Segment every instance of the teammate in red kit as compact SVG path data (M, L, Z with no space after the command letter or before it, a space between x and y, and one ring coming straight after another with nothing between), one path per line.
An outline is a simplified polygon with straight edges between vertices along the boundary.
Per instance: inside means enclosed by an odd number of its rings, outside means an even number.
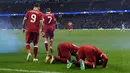
M23 33L25 31L24 27L26 23L26 50L28 54L27 56L27 60L29 61L31 56L30 49L30 43L33 43L34 47L34 56L33 61L38 61L37 57L38 47L39 37L39 33L40 25L43 24L42 21L43 23L42 19L43 21L42 15L43 15L41 11L39 11L40 9L40 4L35 4L33 10L29 10L26 14L26 15L23 20L22 27Z
M72 25L72 22L68 22L68 26L70 36L73 28Z
M53 13L51 13L51 9L49 8L46 9L46 14L43 15L44 19L43 33L45 40L44 44L45 43L46 52L47 56L46 57L46 61L44 62L47 62L47 60L49 57L48 44L48 37L50 40L50 54L52 54L53 50L52 51L53 42L54 32L55 28L55 24L56 20Z
M58 56L56 56L53 58L51 58L50 62L51 64L54 60L59 62L66 63L68 63L68 64L69 66L70 64L71 63L72 64L71 60L72 62L71 56L75 56L77 58L76 54L78 50L78 46L75 45L69 42L63 42L59 44L57 48L58 54ZM71 62L69 63L68 62Z
M78 54L78 58L80 65L81 70L84 70L86 65L87 67L91 68L95 68L97 64L98 65L103 65L104 68L108 67L107 66L108 58L105 53L102 52L102 51L95 47L90 45L83 45L79 47ZM82 61L85 60L85 57L86 58L88 62Z

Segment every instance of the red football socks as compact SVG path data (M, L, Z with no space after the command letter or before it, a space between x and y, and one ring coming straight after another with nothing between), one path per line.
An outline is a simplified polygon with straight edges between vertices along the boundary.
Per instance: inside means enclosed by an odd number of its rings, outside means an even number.
M30 53L30 45L26 45L26 49L27 53Z
M46 53L48 50L48 43L45 43Z
M53 44L53 40L50 40L50 46L51 48Z
M38 46L34 46L34 58L37 58L38 48Z
M52 47L53 43L53 40L50 40L50 53L53 53Z

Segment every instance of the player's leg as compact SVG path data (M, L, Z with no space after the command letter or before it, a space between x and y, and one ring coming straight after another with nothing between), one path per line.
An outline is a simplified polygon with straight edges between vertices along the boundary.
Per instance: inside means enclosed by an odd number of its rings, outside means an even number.
M50 41L50 53L52 56L51 57L51 61L50 62L51 64L54 59L55 59L53 55L52 55L53 51L52 47L53 43L53 38L51 38Z
M29 55L30 51L30 33L27 32L26 35L26 51Z
M44 29L44 43L46 51L46 54L49 55L48 48L48 29Z
M91 68L95 68L95 63L93 62L84 62L86 67Z
M48 38L49 37L45 36L45 40L44 45L45 43L46 54L49 55L48 46Z
M67 64L67 60L68 59L57 56L54 56L54 59L50 61L51 64L55 61Z
M72 29L69 29L69 35L71 35Z
M59 44L57 48L58 52L58 56L62 56L60 50L60 48L62 48ZM52 56L50 62L51 65L55 59L58 60L60 58Z
M48 37L45 36L45 42L46 54L45 63L47 63L49 61L50 57L50 55L48 49Z
M57 49L58 51L58 56L55 56L54 59L56 61L64 63L67 63L67 60L70 60L71 56L70 57L70 52L62 45L58 45ZM50 62L51 64L52 60L52 58Z
M62 57L66 58L67 60L67 67L68 69L71 68L71 67L73 63L73 61L71 57L70 51L66 49L66 50L63 48L64 49L61 53Z
M88 61L89 62L85 62L85 66L89 68L95 68L96 66L96 56L94 51L89 51L86 49L83 51L85 52L85 56Z
M33 35L34 37L33 42L34 46L33 53L34 51L34 56L33 61L38 61L37 57L38 49L39 36L39 33L34 33Z
M51 29L49 32L50 42L50 52L52 55L53 51L53 42L54 34L54 30Z
M31 39L30 35L31 37L31 33L27 32L26 33L26 50L28 54L26 59L28 62L31 58L30 45Z
M30 51L30 44L28 43L26 43L26 51L29 55Z
M52 51L53 39L53 32L52 31L48 29L47 33L46 31L45 34L45 45L46 51L47 57L46 55L45 63L46 63L50 60L50 62L51 64L54 59L54 56L53 55L51 56L49 55L52 54L53 50ZM49 54L48 47L48 35L50 38L50 52ZM50 56L51 57L51 61L50 58Z
M85 57L84 50L85 49L81 47L78 52L78 61L80 64L80 68L81 70L85 70L85 65L83 60Z
M32 55L31 56L30 48L30 44L28 43L26 43L26 50L28 54L26 60L29 61L30 60Z
M53 48L52 50L53 43L53 39L50 39L50 53L53 53Z
M45 39L44 43L46 51L46 55L45 62L46 63L49 61L50 57L48 49L48 29L44 29L44 41Z
M33 53L34 51L34 56L33 61L38 61L37 55L38 51L38 44L35 44L34 46Z

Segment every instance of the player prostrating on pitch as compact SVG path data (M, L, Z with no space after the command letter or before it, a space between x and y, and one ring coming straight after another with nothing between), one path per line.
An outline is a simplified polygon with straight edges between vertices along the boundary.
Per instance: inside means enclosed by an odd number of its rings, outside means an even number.
M50 61L51 64L54 60L60 62L65 63L73 61L72 60L71 56L75 56L77 59L76 54L78 50L78 46L75 45L69 42L63 42L61 43L57 46L58 56L55 56L54 59L52 57Z
M105 53L102 52L102 51L95 47L90 45L83 45L79 47L78 54L78 61L80 65L81 70L85 70L85 66L89 68L95 68L97 64L98 65L102 65L105 69L107 66L108 58ZM86 58L87 62L85 60Z
M23 20L22 27L23 33L25 31L24 27L26 23L26 42L25 40L26 44L26 50L28 54L27 56L27 60L29 61L31 57L30 47L30 43L33 43L34 47L34 56L33 61L38 61L37 57L38 47L39 37L39 33L40 25L44 23L43 22L42 20L43 20L42 16L43 18L42 14L43 15L41 11L39 11L40 9L40 4L35 4L33 10L29 10L26 14L26 15Z
M49 54L52 54L53 50L52 51L53 42L54 32L55 28L55 24L56 20L53 13L51 13L51 9L49 8L46 9L46 14L43 15L44 19L44 23L43 21L44 25L43 28L43 32L45 40L44 44L45 43L46 52L47 56L46 55L46 60L49 59ZM50 47L50 52L48 49L48 38L50 41L50 46L49 49ZM46 61L45 60L45 62L46 62Z

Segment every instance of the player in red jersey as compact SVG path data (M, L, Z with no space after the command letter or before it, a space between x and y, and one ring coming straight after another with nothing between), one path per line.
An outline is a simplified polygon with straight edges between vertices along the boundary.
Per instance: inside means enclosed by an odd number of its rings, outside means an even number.
M45 61L46 63L48 58L49 60L49 56L48 45L48 37L50 40L50 54L52 54L53 50L52 51L53 39L54 35L55 25L56 20L53 13L51 13L51 9L49 8L46 9L46 14L43 15L44 19L44 23L43 21L44 25L43 28L43 32L45 40L44 44L45 43L46 52L47 56L46 57L46 61Z
M55 60L55 61L62 62L62 63L68 63L68 65L72 64L72 59L71 56L75 56L77 58L76 54L78 50L78 46L75 45L69 42L63 42L61 43L57 46L58 56L56 56L54 58L53 57L51 58L50 63L52 63ZM69 62L69 63L68 62ZM68 67L68 66L67 67Z
M87 67L91 68L95 68L97 64L98 65L103 65L104 68L108 67L107 66L108 58L105 53L102 52L102 51L95 47L90 45L83 45L79 47L78 54L78 58L80 65L81 70L84 70L86 65ZM88 62L82 61L85 60L85 57L86 58Z
M72 22L68 22L68 24L69 34L70 36L73 28L72 25Z
M28 54L27 56L27 60L29 61L31 56L30 49L30 43L33 43L34 47L34 56L33 61L38 61L37 56L38 49L39 35L40 24L44 24L42 23L43 21L41 20L43 20L42 16L42 12L38 10L40 10L40 4L35 4L33 10L29 10L26 14L26 15L23 20L22 27L23 33L25 31L24 27L26 23L26 50Z

